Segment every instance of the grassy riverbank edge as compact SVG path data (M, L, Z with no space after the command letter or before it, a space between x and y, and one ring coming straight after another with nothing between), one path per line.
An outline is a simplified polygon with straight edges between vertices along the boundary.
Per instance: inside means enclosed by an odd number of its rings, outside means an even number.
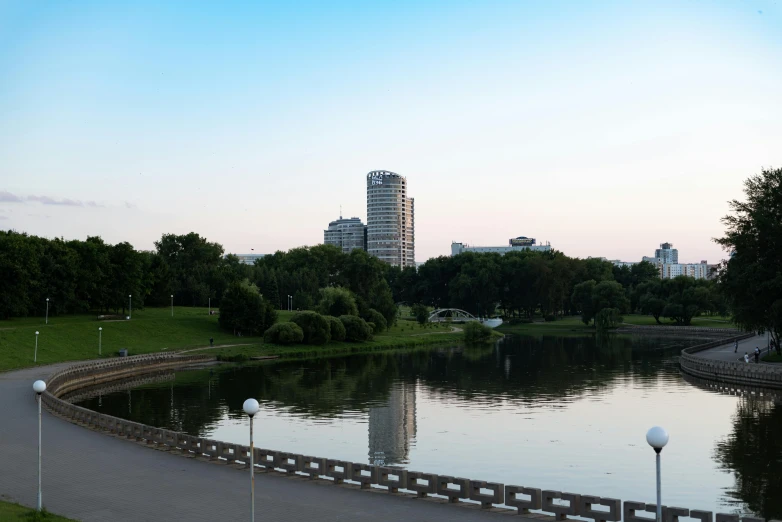
M4 501L0 501L0 520L11 522L15 521L38 522L74 522L73 520L60 516L52 514L46 511L39 513L35 510L15 503Z
M591 325L587 326L581 320L580 316L569 316L550 322L541 321L512 324L505 323L496 329L503 333L509 333L537 335L586 335L595 334L595 327ZM669 321L663 321L663 324L658 325L652 316L630 314L623 317L623 323L619 326L677 326ZM735 326L726 318L698 317L692 319L691 326L703 328L734 328ZM647 335L654 333L647 330L643 333Z
M262 337L238 337L220 329L215 315L209 315L208 309L177 307L173 311L169 308L135 310L131 320L98 321L94 315L82 315L48 318L48 325L42 317L0 321L0 372L62 362L102 359L117 357L119 349L127 349L130 355L187 351L193 353L213 354L228 357L244 356L248 358L270 356L285 358L311 357L323 354L334 355L407 348L448 343L463 343L463 336L459 325L433 325L421 326L414 321L403 319L387 331L376 335L373 340L359 343L331 342L324 345L303 345L283 346L264 343ZM280 311L278 321L287 321L295 312ZM214 342L214 349L210 348L210 337Z

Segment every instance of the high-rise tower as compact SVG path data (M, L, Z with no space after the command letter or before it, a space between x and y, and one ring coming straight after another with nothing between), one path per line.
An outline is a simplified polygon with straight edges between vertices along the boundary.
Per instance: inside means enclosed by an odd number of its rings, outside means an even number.
M407 181L405 177L389 171L372 171L367 174L367 249L368 253L389 264L402 267L415 266L414 231L414 199L407 196Z

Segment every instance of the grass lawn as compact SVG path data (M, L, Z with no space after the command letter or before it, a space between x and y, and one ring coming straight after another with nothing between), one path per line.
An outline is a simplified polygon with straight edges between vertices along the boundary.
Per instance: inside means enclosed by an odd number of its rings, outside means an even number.
M692 318L691 326L698 327L723 328L731 328L735 327L729 317L711 316L701 316ZM624 316L624 322L628 324L637 325L646 325L653 326L658 324L653 317L648 315L640 315L630 314ZM675 323L665 318L661 318L662 325L674 325Z
M39 514L35 510L27 508L18 504L0 501L0 518L3 522L24 521L32 522L33 521L60 522L73 522L72 519L65 518L60 516L54 515L45 511Z
M773 354L768 354L763 356L762 360L765 362L780 363L782 363L782 356L779 355L775 353L771 353Z
M401 320L387 332L375 336L375 340L363 343L330 343L325 346L296 345L291 347L264 344L261 337L237 337L219 329L216 315L210 316L207 308L175 307L172 318L170 308L150 308L133 311L132 320L97 321L95 315L60 316L50 317L48 326L42 318L29 318L0 321L0 371L32 366L36 339L35 332L38 331L38 364L98 358L98 327L102 328L102 357L115 357L119 349L128 349L130 355L209 347L209 337L214 337L214 345L228 345L247 344L226 349L215 349L205 353L245 354L250 356L267 355L303 355L318 351L336 352L418 345L461 340L461 333L452 333L450 327L441 325L423 328L413 321ZM279 311L278 321L288 321L296 312Z

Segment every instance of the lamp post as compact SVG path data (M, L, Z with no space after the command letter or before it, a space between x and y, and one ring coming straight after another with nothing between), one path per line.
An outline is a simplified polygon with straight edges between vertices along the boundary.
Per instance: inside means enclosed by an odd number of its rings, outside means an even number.
M171 295L171 314L172 318L174 314L173 305L173 299L174 297L172 293Z
M99 327L99 356L102 355L102 327Z
M647 443L656 451L656 474L657 496L657 503L656 522L662 522L661 486L661 452L669 440L669 436L666 430L658 426L653 427L647 432L646 437Z
M48 324L48 316L49 302L50 300L47 296L46 301L46 307L45 324L49 325Z
M129 319L132 318L132 294L129 294L129 316L128 314Z
M293 297L292 295L288 295L288 311L292 311L292 301Z
M41 477L41 425L42 427L41 420L42 416L41 409L41 395L46 389L46 384L43 380L38 380L33 383L33 388L37 395L38 409L38 482L37 505L37 511L42 511L42 500Z
M243 411L249 416L250 422L250 463L251 485L251 522L254 522L254 456L253 433L253 418L260 408L258 401L252 398L248 398L243 404Z
M38 362L37 361L37 356L38 338L39 333L37 330L35 333L35 346L34 359L34 363Z
M209 315L211 315L211 297L209 297L208 300Z

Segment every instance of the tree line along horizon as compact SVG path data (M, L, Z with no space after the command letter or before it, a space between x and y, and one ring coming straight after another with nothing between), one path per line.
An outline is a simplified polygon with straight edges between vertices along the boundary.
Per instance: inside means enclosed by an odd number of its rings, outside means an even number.
M731 314L736 324L747 329L770 330L778 342L782 321L782 169L766 169L745 181L746 201L730 201L732 213L722 219L727 229L725 237L715 240L733 255L720 265L716 282L682 276L672 279L661 279L655 266L646 262L620 268L605 260L571 258L560 252L465 253L428 259L420 268L389 266L360 249L345 253L330 244L296 248L259 258L254 265L243 265L235 255L224 255L224 247L193 232L184 235L164 234L151 251L136 250L127 241L111 245L96 236L82 240L47 239L13 231L0 232L0 318L42 315L47 297L51 315L101 311L125 312L131 294L134 307L170 305L172 294L175 306L220 306L228 290L244 282L274 309L285 309L289 295L293 297L293 309L314 310L323 299L322 289L338 287L348 290L355 299L358 315L366 317L370 309L379 312L390 326L396 321L399 303L440 308L459 308L481 317L500 315L511 320L528 320L537 314L551 321L565 315L580 315L585 324L612 326L626 313L643 313L686 326L698 314Z

